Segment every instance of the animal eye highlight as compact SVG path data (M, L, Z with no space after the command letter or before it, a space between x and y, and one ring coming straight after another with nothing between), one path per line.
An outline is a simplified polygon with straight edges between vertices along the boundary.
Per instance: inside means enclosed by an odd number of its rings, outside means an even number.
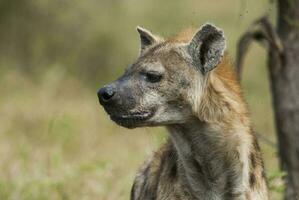
M145 80L151 83L155 83L161 81L162 77L162 75L155 72L145 72L144 74Z

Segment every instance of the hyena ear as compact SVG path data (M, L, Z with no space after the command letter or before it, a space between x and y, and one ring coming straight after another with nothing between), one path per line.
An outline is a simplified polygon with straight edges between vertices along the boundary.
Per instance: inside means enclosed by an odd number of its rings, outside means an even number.
M160 38L159 38L151 33L151 32L141 27L137 26L137 28L136 29L140 36L140 54L146 49L150 46L154 44L159 42Z
M222 30L218 28L211 24L204 24L197 32L192 39L187 48L188 52L192 59L193 65L199 69L203 74L205 74L213 69L218 65L222 58L226 47L224 34Z

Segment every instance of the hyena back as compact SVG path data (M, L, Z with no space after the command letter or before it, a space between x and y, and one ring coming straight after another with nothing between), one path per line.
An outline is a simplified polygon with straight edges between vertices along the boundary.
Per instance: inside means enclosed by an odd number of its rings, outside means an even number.
M228 199L253 200L268 200L267 189L262 160L259 147L249 119L249 114L231 65L224 53L226 45L223 31L210 24L205 24L191 37L186 34L166 40L154 35L148 30L138 27L141 43L139 58L125 70L124 75L114 82L105 86L98 92L99 100L112 120L122 126L129 128L148 126L165 126L169 132L169 140L143 164L137 175L131 191L131 200L221 200Z

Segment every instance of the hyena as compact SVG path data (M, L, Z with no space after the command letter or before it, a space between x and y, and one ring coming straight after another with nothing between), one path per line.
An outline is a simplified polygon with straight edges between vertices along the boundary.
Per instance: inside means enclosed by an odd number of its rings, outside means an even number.
M258 143L249 118L249 113L231 64L225 51L226 45L225 38L222 30L211 24L205 24L193 35L187 33L165 40L140 27L136 27L141 39L140 53L136 61L126 69L124 74L114 82L101 88L98 92L99 101L114 122L124 127L131 128L149 126L165 126L169 133L169 137L166 143L146 161L137 174L131 192L131 200L253 200L268 200L267 187L262 158Z

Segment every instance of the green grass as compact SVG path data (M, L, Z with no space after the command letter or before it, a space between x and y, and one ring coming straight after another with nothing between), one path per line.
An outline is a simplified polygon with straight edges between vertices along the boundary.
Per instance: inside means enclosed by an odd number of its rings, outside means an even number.
M138 36L134 29L139 24L164 36L171 35L186 27L192 26L196 27L207 21L212 22L223 28L227 37L230 54L234 57L236 43L240 35L254 19L267 12L273 15L272 6L266 1L255 0L251 1L239 0L213 1L207 0L169 1L141 1L133 0L112 2L108 1L65 1L62 7L55 1L43 0L45 1L30 1L40 13L28 23L20 22L24 27L15 26L7 31L13 31L8 40L2 35L5 52L0 58L0 125L0 199L7 200L86 200L121 200L128 199L131 185L136 171L145 158L163 142L167 133L163 128L147 128L127 130L112 123L99 105L96 94L96 88L120 75L127 64L133 61L138 51ZM246 59L242 86L252 114L252 120L258 132L275 141L273 118L266 66L266 52L261 48L254 44ZM271 200L281 199L282 184L277 159L277 150L267 145L261 141L262 149L271 188ZM31 37L18 37L28 25ZM18 47L20 39L26 48Z

